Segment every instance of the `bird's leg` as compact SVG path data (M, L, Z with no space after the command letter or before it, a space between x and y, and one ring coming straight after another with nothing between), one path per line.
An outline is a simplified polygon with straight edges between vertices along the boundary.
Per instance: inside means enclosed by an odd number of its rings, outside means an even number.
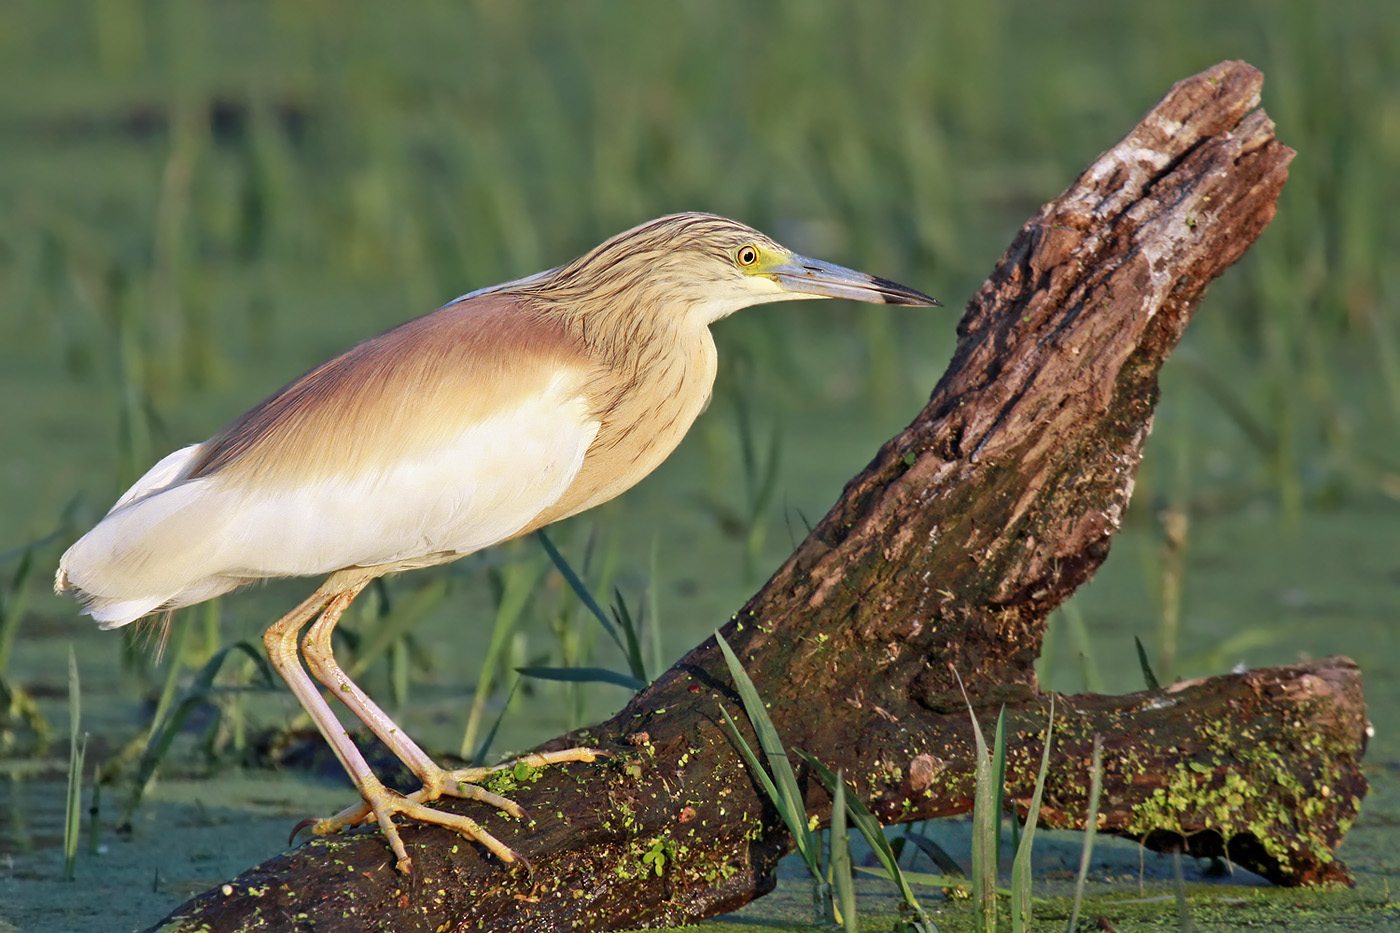
M424 805L445 793L488 803L517 817L526 815L519 805L472 783L463 782L437 765L337 666L331 649L331 632L347 606L372 578L364 578L334 594L302 640L302 654L313 675L332 692L423 781L423 788L405 797L391 792L376 780L374 787L360 788L364 802L314 824L313 833L329 833L360 822L373 813L383 827L394 811L416 820L445 826L483 844L505 862L514 862L518 856L469 817L438 811ZM534 756L540 765L560 760L594 760L593 751L581 749L549 756ZM467 773L478 780L493 769L469 769ZM398 840L397 831L384 830L394 845Z
M492 773L523 763L533 767L572 761L592 762L603 752L584 747L532 754L495 766L447 771L438 765L340 668L333 655L330 633L344 607L334 613L329 605L326 612L308 629L302 643L302 653L316 678L328 687L423 783L423 789L409 797L425 803L446 795L482 801L522 819L525 811L511 800L494 794L478 785Z
M306 621L341 596L336 579L332 576L298 607L268 628L263 637L269 660L288 685L330 746L365 801L375 801L389 794L372 770L312 681L302 668L297 651L298 633ZM406 872L412 863L392 821L392 810L370 805L396 857L398 869ZM319 822L312 831L322 832Z
M365 580L326 605L325 610L307 631L302 641L302 654L313 675L340 700L417 776L427 782L426 777L436 766L428 755L380 708L351 679L339 666L334 657L331 641L333 629L349 604L369 581Z

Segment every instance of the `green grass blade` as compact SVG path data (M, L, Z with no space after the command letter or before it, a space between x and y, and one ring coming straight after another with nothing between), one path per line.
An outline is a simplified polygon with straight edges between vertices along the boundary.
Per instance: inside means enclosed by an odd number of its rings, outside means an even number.
M597 683L613 685L636 691L646 688L646 683L630 675L600 667L564 667L530 666L515 669L522 676L543 680L576 683Z
M190 626L178 623L182 620L177 614L172 620L168 644L162 641L156 651L156 662L161 663L162 656L168 656L167 668L152 718L153 725L164 720L176 701L178 691L181 662Z
M410 673L411 663L410 640L407 636L390 645L388 653L390 687L392 702L396 708L404 708L408 705L410 697Z
M620 590L614 587L613 617L623 635L625 646L624 651L630 671L634 677L645 684L650 682L642 656L639 630L640 626L635 622Z
M81 813L82 776L88 738L87 733L83 733L80 740L76 740L70 751L67 793L65 808L64 845L65 880L74 881L76 876L76 861L81 829Z
M101 802L101 783L100 779L101 767L95 765L89 812L88 841L88 855L95 857L100 854Z
M836 919L848 933L859 933L849 838L847 828L847 813L846 786L839 771L836 778L829 837L831 848L830 864L831 882L834 893L834 902L838 909Z
M1152 669L1144 646L1138 636L1134 635L1134 641L1139 662L1147 690L1155 690L1160 689L1160 684Z
M1076 881L1071 914L1066 933L1072 933L1076 930L1096 832L1098 808L1102 783L1103 766L1102 759L1102 736L1095 735L1093 745L1090 779L1090 790L1080 865Z
M815 838L806 821L805 809L793 810L748 742L744 739L735 722L722 703L720 707L722 721L726 727L734 744L745 760L750 772L759 783L762 790L775 806L793 838L798 851L815 882L824 884L814 843Z
M1173 886L1178 914L1178 933L1195 933L1185 889L1182 865L1182 854L1179 848L1173 852Z
M1020 820L1013 805L1010 817L1010 848L1013 853L1019 851L1022 837L1021 826Z
M502 723L513 702L522 679L518 677L513 680L505 701L490 728L473 751L469 759L471 767L481 767L486 763L487 757Z
M1081 672L1086 690L1092 693L1104 693L1104 685L1084 616L1077 606L1072 603L1067 603L1060 610L1068 625L1068 629L1077 651Z
M805 814L805 804L792 767L777 731L755 686L730 646L717 631L716 638L729 666L742 701L769 765L770 770L786 804L795 812Z
M758 781L762 790L775 805L791 831L794 824L777 788L752 747L742 735L728 710L721 703L720 708L722 721L728 729L732 740L743 756L751 772ZM805 828L805 819L802 823Z
M966 878L967 873L947 851L934 840L924 835L917 833L907 833L903 838L915 846L941 870L949 876Z
M922 872L902 870L899 877L892 876L883 865L877 867L856 866L855 870L880 877L897 884L901 882L923 886L944 888L966 886L969 880L963 875L938 875Z
M68 655L68 676L70 723L70 755L68 767L64 831L64 876L67 881L75 880L76 858L80 833L82 776L87 740L86 734L81 733L81 687L75 651L70 643Z
M972 877L973 897L979 917L978 927L986 933L996 933L997 918L995 845L993 839L994 826L992 810L992 759L984 736L964 687L963 696L968 709L974 733L976 762L975 773L972 848Z
M539 530L534 533L541 545L570 588L588 610L600 623L619 649L626 655L627 650L616 627L581 578L553 543L545 531Z
M779 736L751 679L723 636L716 632L715 636L734 679L735 685L768 764L774 788L772 798L794 835L794 841L815 878L822 881L815 837L807 826L805 802L797 783L796 776Z
M68 677L70 728L70 741L76 741L81 715L80 677L76 659L76 651L70 642L68 653Z
M500 588L491 639L484 657L460 746L460 754L465 759L473 755L478 744L477 734L488 703L493 692L495 676L510 638L543 571L543 566L536 560L512 560L499 570Z
M1002 859L1002 834L1001 829L1003 820L1006 777L1006 754L1005 705L999 711L994 734L991 771L992 783L992 797L990 814L992 823L993 864L999 869Z
M857 795L848 788L840 777L811 754L799 750L798 754L809 764L818 779L835 798L839 792L851 820L870 846L881 864L884 876L891 880L899 889L905 907L922 922L928 922L925 913L907 882L906 873L898 864L897 858L882 826Z
M1054 699L1052 695L1049 715L1045 735L1042 759L1031 801L1027 810L1024 832L1015 852L1011 880L1011 912L1013 933L1022 933L1029 928L1031 917L1031 861L1033 844L1044 787L1048 771L1054 724Z

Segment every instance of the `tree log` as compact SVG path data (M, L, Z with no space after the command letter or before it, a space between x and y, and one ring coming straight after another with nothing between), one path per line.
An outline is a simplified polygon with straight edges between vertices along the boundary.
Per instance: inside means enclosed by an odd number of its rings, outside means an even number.
M1245 63L1225 63L1177 84L1132 132L1026 224L962 317L956 354L922 414L882 449L795 553L723 630L758 686L786 743L843 770L861 797L887 823L970 811L974 762L970 718L955 672L985 724L1005 705L1009 732L1008 806L1025 807L1052 697L1038 688L1033 668L1049 613L1100 567L1127 507L1157 397L1157 374L1212 280L1237 259L1272 219L1292 154L1258 106L1262 76ZM728 911L773 888L775 864L792 842L718 722L719 704L739 709L729 674L712 638L689 653L608 722L549 744L585 743L613 750L608 760L548 768L511 793L534 814L527 824L460 800L441 805L471 813L533 864L533 872L507 868L441 827L405 826L415 873L402 877L376 829L316 839L188 902L163 921L164 930L607 930L685 922ZM1359 768L1368 730L1358 671L1350 660L1336 659L1209 678L1125 696L1059 696L1042 823L1059 828L1083 825L1091 743L1100 735L1107 751L1099 830L1197 854L1221 854L1281 885L1349 881L1334 853L1367 788ZM831 801L810 777L806 782L808 814L826 820Z

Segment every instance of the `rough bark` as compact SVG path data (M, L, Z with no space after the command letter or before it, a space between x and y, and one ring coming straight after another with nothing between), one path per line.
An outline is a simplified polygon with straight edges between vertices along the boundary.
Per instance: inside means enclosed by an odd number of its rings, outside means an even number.
M1157 395L1157 374L1212 280L1236 260L1271 220L1291 156L1258 106L1262 76L1244 63L1225 63L1176 85L1132 132L1026 224L963 315L956 354L925 410L848 485L837 505L724 631L759 687L786 742L842 769L877 815L890 822L960 814L971 809L972 739L957 671L984 723L1005 703L1010 731L1011 806L1025 806L1052 697L1038 689L1033 669L1048 614L1099 568L1126 510ZM462 803L533 863L533 875L503 867L440 828L404 828L416 872L402 878L377 832L363 831L305 844L178 908L163 929L607 930L688 921L734 908L772 888L774 866L791 842L718 723L718 705L739 706L713 638L695 649L607 722L567 739L614 749L608 761L551 768L514 793L536 817L526 825ZM1129 696L1060 696L1042 822L1059 828L1082 825L1092 737L1104 737L1106 770L1098 829L1200 854L1220 853L1282 885L1349 881L1334 853L1367 788L1359 768L1367 726L1358 670L1337 657L1303 665L1225 675ZM808 812L825 820L831 804L815 780L807 781Z

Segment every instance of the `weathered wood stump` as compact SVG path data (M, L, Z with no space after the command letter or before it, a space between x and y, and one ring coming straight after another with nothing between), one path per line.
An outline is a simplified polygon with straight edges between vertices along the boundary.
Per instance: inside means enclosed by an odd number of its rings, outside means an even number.
M1262 76L1244 63L1225 63L1176 85L1132 132L1026 224L963 315L955 357L919 418L885 445L788 561L723 630L771 705L771 715L789 747L805 749L845 774L878 816L891 823L969 811L974 761L969 718L954 670L988 723L1004 703L1010 732L1010 806L1025 806L1050 703L1033 674L1048 614L1099 568L1127 507L1157 397L1157 374L1212 280L1234 262L1271 220L1291 156L1258 106ZM405 827L416 872L400 877L377 830L313 841L192 900L165 920L165 930L603 930L681 922L732 909L772 888L774 866L791 842L718 723L718 702L739 705L713 638L690 653L610 720L552 745L584 741L616 751L608 761L551 768L515 793L537 820L525 825L457 800L533 863L533 874L508 869L442 828ZM1197 854L1221 854L1281 885L1349 881L1334 853L1367 788L1359 768L1368 730L1359 675L1351 660L1332 660L1226 675L1125 696L1060 696L1042 822L1055 828L1083 825L1092 737L1103 736L1106 766L1099 830ZM831 803L815 780L808 780L808 812L825 820Z

